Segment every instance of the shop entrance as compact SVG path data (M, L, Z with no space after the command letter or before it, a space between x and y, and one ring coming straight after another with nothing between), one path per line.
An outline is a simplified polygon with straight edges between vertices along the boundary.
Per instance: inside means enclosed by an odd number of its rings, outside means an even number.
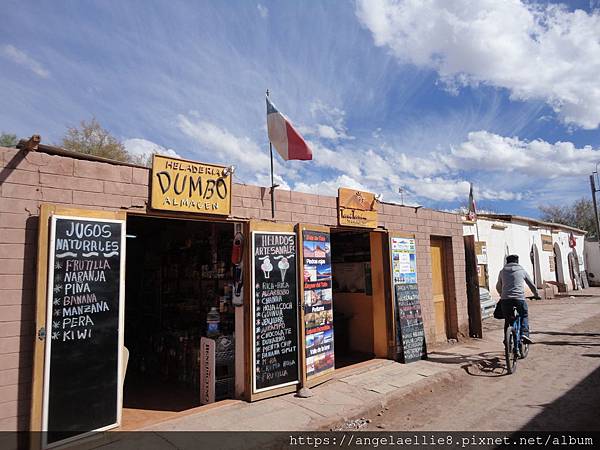
M335 367L339 368L378 357L388 357L387 343L388 317L385 310L386 286L383 276L385 271L383 261L383 250L384 234L370 231L331 229L331 247L334 333Z
M437 342L444 342L449 338L448 329L448 306L447 269L446 271L444 241L441 239L432 238L430 246L431 256L432 284L432 292L434 308L435 326L435 334Z
M233 398L235 381L234 343L234 311L231 301L233 284L231 258L235 224L130 216L127 221L125 328L124 340L129 356L124 385L123 404L123 428L129 429L166 418L178 412L200 406L200 338L211 337L217 340L217 349L215 393L216 400Z

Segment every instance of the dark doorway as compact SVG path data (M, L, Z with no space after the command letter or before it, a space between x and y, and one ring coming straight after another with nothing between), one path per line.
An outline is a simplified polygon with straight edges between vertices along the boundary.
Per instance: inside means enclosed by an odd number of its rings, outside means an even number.
M210 337L234 340L234 311L231 302L232 268L230 260L235 225L228 223L190 221L134 216L127 219L125 346L130 353L124 387L124 425L148 418L163 418L158 412L176 412L200 406L199 359L200 338L208 334L207 319L211 319ZM234 396L234 359L230 368L224 367L217 375L216 392L217 400Z
M339 368L374 358L373 299L373 292L371 272L371 252L370 231L354 230L337 230L331 229L331 246L333 289L333 298L335 367Z

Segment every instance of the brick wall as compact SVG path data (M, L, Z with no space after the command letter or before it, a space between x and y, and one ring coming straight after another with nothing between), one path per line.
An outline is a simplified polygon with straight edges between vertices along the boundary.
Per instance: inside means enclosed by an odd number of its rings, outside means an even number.
M37 229L40 203L46 202L75 207L112 210L147 211L149 173L148 169L81 160L37 152L27 152L0 147L0 430L28 429L29 419L33 343L35 331L35 262L37 247ZM451 304L456 299L453 319L457 334L467 335L468 327L462 223L459 216L430 210L382 204L379 211L379 225L389 230L415 233L417 242L418 279L427 341L432 342L434 334L433 306L431 300L431 266L429 246L431 236L444 236L449 244L448 262L454 277L451 281ZM289 223L307 223L333 226L337 224L337 198L282 190L276 192L276 220ZM234 184L231 219L271 219L271 201L269 189L256 186Z

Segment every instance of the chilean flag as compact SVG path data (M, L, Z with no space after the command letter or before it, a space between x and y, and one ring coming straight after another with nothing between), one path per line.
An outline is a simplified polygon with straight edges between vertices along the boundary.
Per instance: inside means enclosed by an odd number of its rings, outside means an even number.
M283 114L278 111L268 97L266 98L267 110L267 114L268 136L270 141L284 160L312 160L312 151L300 134L296 131L289 120Z

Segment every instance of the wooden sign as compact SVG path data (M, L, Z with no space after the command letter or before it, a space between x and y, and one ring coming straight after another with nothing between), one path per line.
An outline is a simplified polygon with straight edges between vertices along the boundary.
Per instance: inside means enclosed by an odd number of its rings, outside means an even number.
M366 192L343 188L339 188L338 195L338 221L340 226L346 226L370 228L377 228L377 202L373 193Z
M173 211L219 215L229 215L231 211L231 200L232 178L227 167L170 158L154 154L153 159L151 185L151 208L155 209Z
M216 345L213 339L202 337L200 344L200 403L203 405L215 402L215 349Z
M423 320L420 306L416 267L416 242L414 238L397 237L391 236L390 241L390 248L394 302L396 329L396 338L397 358L402 362L406 363L413 362L426 357L426 347Z
M546 235L542 234L541 236L542 246L542 250L544 251L548 251L552 252L553 250L553 240L551 235Z
M321 231L302 229L303 262L302 260L304 303L304 325L305 335L306 373L308 379L322 375L334 369L334 342L332 284L331 254L330 233Z
M296 234L292 232L280 232L252 231L252 238L252 314L253 346L253 392L259 392L299 383L298 354L298 311L296 261Z
M105 430L119 425L122 394L121 374L123 341L123 313L125 222L117 220L55 216L51 220L47 309L42 429L49 432L43 435L44 447L58 445L93 431Z

